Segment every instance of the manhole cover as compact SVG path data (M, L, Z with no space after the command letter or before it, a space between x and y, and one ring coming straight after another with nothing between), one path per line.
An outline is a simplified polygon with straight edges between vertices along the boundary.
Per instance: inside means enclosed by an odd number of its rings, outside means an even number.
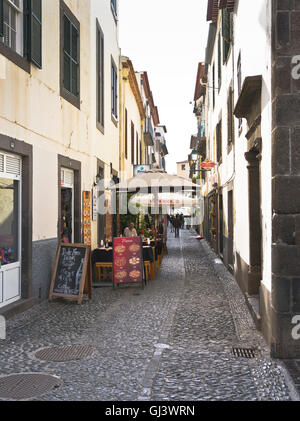
M72 346L56 347L45 348L40 350L35 353L35 357L40 360L56 362L62 362L75 360L79 360L84 358L93 356L97 354L97 349L91 346L77 345Z
M59 378L51 375L38 373L25 373L23 374L15 374L3 377L0 378L0 399L23 400L33 398L41 395L52 390L53 389L61 386L62 382Z
M248 358L256 358L258 357L258 353L257 349L249 348L233 348L232 351L233 351L233 355L237 357Z

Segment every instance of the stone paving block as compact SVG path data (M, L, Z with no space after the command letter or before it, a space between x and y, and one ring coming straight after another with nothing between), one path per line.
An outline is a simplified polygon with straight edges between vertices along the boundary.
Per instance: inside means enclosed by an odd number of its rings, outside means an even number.
M85 300L81 307L62 300L41 303L27 312L8 321L7 341L0 343L0 365L1 375L19 372L46 372L61 377L64 386L33 400L58 401L64 400L127 401L156 400L162 401L179 400L185 401L222 400L290 400L289 392L283 375L276 362L271 360L262 337L256 330L242 295L236 283L223 266L214 264L215 255L205 243L194 240L192 232L182 230L180 240L170 237L168 241L169 254L165 256L158 274L137 297L132 289L117 289L107 288L95 289L92 302ZM91 358L77 361L57 363L37 360L34 356L36 351L44 347L76 345L90 345L97 348L98 353ZM262 353L260 358L251 360L233 357L232 347L240 345L258 347ZM157 344L164 344L170 347L158 351Z

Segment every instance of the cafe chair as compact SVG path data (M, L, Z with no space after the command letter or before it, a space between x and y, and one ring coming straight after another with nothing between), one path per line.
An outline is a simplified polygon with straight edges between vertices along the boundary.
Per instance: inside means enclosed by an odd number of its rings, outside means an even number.
M102 283L102 278L111 277L112 281L113 279L113 263L111 262L96 262L95 265L95 281L98 282ZM103 273L103 269L109 269L109 273Z
M150 278L151 280L151 270L150 263L152 262L148 261L144 261L145 275L146 280L147 282Z

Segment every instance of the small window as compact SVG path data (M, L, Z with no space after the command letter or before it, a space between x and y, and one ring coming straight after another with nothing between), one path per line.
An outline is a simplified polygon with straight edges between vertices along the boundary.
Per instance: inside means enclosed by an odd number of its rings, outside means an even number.
M134 165L135 155L134 157L135 153L135 147L134 143L135 129L134 124L131 120L131 161L132 165Z
M212 90L213 92L212 91L213 99L213 110L215 106L215 63L213 64L212 73Z
M242 78L241 61L241 54L239 54L237 65L237 82L238 92L238 96L240 96L242 88ZM240 130L242 126L242 120L243 119L239 118L239 122L238 126Z
M221 121L217 124L216 129L216 138L217 156L217 162L220 163L222 158L222 121Z
M185 171L186 169L186 165L182 165L181 167L182 171Z
M112 89L112 114L113 116L117 121L118 117L118 78L117 69L115 64L112 59L111 79Z
M78 59L78 40L79 36L77 28L73 25L68 16L64 15L64 27L63 38L64 36L63 50L64 54L63 83L64 88L78 98L79 93L78 84L79 60Z
M228 129L228 144L229 148L234 142L234 124L233 105L233 91L231 86L230 86L228 94L227 106L228 120L228 125L227 123ZM229 149L230 152L230 147Z
M80 108L80 25L78 21L72 13L62 1L61 3L62 7L61 12L62 12L61 17L61 95L75 106Z
M136 163L138 166L139 162L139 137L137 131L136 133Z
M227 60L232 40L232 14L226 9L222 9L222 26L223 46L223 62L224 64Z
M111 8L115 19L117 19L117 0L111 0Z
M23 11L23 0L3 0L3 13L2 17L3 21L2 25L3 29L4 44L11 49L16 52L23 57L23 40L24 34Z
M104 128L104 35L98 21L97 22L97 35L96 33L97 39L97 120L98 126L103 132Z
M219 91L221 86L222 80L222 74L221 51L221 35L219 31L218 42L218 89Z
M128 159L128 113L126 108L125 111L125 158Z

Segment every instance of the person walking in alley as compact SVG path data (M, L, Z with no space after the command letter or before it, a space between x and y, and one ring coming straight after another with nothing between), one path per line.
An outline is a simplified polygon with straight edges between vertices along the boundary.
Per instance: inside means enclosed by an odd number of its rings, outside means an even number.
M181 220L179 215L176 215L176 218L174 220L175 234L175 238L179 238L179 234L181 225Z
M173 215L170 217L170 223L171 233L174 233L174 223L175 219Z

